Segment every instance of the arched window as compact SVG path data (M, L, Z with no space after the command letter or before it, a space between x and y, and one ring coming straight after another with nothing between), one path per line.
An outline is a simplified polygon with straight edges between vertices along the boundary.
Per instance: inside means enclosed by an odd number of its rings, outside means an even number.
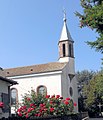
M69 89L70 95L72 98L73 94L73 88L71 87Z
M72 47L70 43L69 45L69 55L71 58L72 54Z
M11 91L11 105L16 105L17 101L18 101L18 92L16 88L12 88Z
M37 88L37 94L46 95L47 93L47 88L45 86L41 85L38 87Z
M65 48L65 44L62 45L63 53L63 57L67 56L66 55Z

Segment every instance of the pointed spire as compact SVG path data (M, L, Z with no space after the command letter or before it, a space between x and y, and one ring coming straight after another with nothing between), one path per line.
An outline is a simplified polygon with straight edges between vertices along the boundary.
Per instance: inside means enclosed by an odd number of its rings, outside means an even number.
M69 32L68 29L66 22L67 21L66 17L66 13L64 9L63 11L64 17L63 19L64 23L62 30L61 35L59 42L60 41L68 40L73 41Z

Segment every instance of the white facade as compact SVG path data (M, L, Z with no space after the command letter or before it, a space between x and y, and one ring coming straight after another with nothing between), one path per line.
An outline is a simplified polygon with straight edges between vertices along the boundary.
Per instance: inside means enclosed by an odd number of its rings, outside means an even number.
M68 62L66 65L61 71L50 72L37 74L26 75L16 76L9 77L9 78L14 80L18 82L19 84L12 87L10 88L16 88L18 91L18 101L21 102L22 102L22 97L25 93L29 93L27 92L32 90L31 89L35 90L35 92L37 92L37 88L41 85L46 86L47 90L47 94L50 95L55 95L53 94L63 96L64 100L66 97L70 97L74 102L78 103L78 99L76 98L78 98L77 89L77 84L75 76L73 77L73 78L70 83L70 81L69 74L73 74L75 75L74 68L75 67L72 67L71 61L70 64ZM72 87L73 91L73 95L71 97L70 92L70 87ZM78 109L78 105L75 110L77 113ZM14 112L13 110L12 113ZM70 68L71 66L71 70Z
M43 74L36 75L36 74L30 76L29 74L29 76L25 76L24 74L24 76L12 77L11 78L19 83L19 85L16 85L12 87L15 88L18 90L18 95L19 103L22 99L22 95L23 95L32 89L34 89L36 93L38 87L41 85L46 86L47 90L47 94L50 95L55 95L53 94L57 95L60 94L58 95L62 95L61 92L61 71L57 71L59 72L54 72Z

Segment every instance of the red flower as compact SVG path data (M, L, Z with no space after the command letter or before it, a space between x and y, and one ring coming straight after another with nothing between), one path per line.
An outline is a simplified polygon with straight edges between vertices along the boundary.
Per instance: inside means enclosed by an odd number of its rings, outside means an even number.
M21 112L21 109L18 109L17 112Z
M0 102L0 108L3 108L4 104L3 102Z
M64 101L64 104L67 105L70 103L68 101Z
M59 98L60 96L61 95L56 95L56 98Z
M18 114L21 118L22 114L22 113L18 113Z
M35 107L35 104L31 103L30 106L31 107Z
M70 100L69 96L67 99L66 97L66 100Z
M63 99L63 97L60 97L60 99Z
M38 116L38 114L33 115L36 116Z
M44 107L44 111L47 111L49 109L45 108Z
M66 113L67 115L69 112L69 110L73 110L70 108L72 107L73 109L73 106L71 105L77 106L77 105L74 101L73 103L71 102L69 97L65 99L62 99L64 98L59 96L61 95L55 95L49 96L51 95L46 95L45 98L43 96L43 100L41 97L40 101L38 96L34 97L36 96L26 97L24 99L24 104L21 104L24 106L22 106L17 110L18 116L25 117L25 119L27 119L32 116L38 117L51 115L60 115L57 113L64 114ZM59 109L60 112L58 112L58 107ZM72 111L70 111L72 112L74 111Z
M40 114L43 110L41 109L39 110Z
M43 103L44 106L47 104Z
M50 101L50 104L53 104L53 101Z
M50 98L50 95L46 95L46 98Z
M32 99L28 98L27 97L27 101L30 101Z
M43 107L44 105L45 104L40 104L40 107Z
M54 108L50 108L50 112L53 112L54 110Z
M22 106L22 109L26 109L26 106Z
M55 95L52 95L51 98L55 98Z
M38 117L42 115L40 114L39 112L37 115Z
M28 112L25 117L28 118L29 117Z
M76 102L74 102L74 106L77 106Z
M33 108L28 108L28 112L30 112L35 109Z
M28 114L26 113L28 112L24 112L24 115Z

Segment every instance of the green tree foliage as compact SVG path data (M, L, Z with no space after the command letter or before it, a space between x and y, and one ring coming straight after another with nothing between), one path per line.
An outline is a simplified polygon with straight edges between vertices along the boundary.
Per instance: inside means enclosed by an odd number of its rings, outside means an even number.
M79 100L78 98L79 103L78 101L79 107L79 111L85 111L85 103L84 105L85 96L83 96L83 88L85 84L87 85L94 75L96 73L94 71L82 70L84 71L79 71L76 73L78 84L78 88Z
M78 83L78 91L81 95L83 88L83 87L85 84L89 84L88 83L92 78L95 73L94 71L82 70L84 71L77 71L76 75Z
M80 25L81 29L83 27L87 27L91 28L91 29L96 31L98 33L99 37L96 37L98 38L94 41L93 42L87 41L87 44L91 46L91 47L96 49L96 51L98 51L102 53L103 55L103 0L81 0L81 5L83 9L83 14L81 14L78 12L76 12L76 16L78 16L80 21Z
M76 72L77 79L79 84L83 84L88 83L88 81L92 78L95 73L94 71L82 70L84 71L77 71L77 74Z
M99 103L103 104L103 70L99 72L89 81L89 84L84 86L83 91L84 95L88 98L85 100L85 102L87 109L93 112L95 112L100 111L97 109L99 109L98 105Z

